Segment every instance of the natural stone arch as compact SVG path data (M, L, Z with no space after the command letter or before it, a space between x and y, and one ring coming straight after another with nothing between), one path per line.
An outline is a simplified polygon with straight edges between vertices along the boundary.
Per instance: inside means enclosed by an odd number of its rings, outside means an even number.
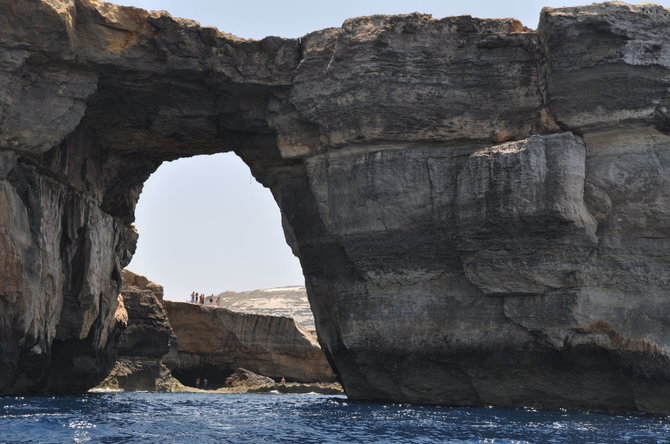
M543 11L539 32L524 29L516 20L485 20L460 17L437 20L421 14L361 18L297 39L242 40L169 16L87 0L0 2L0 22L5 61L2 67L1 201L0 262L0 309L7 314L3 322L0 392L81 390L97 378L111 357L119 273L133 251L132 211L142 183L161 161L197 154L234 150L251 168L258 181L270 188L282 211L287 240L302 263L321 343L349 395L353 398L467 405L495 404L668 412L670 333L666 320L669 267L669 184L667 63L652 40L666 46L669 15L662 7L616 3Z
M299 59L300 40L269 38L260 42L246 41L169 16L92 1L49 3L29 1L16 5L9 1L0 5L1 16L13 25L2 36L11 64L2 77L7 87L4 98L3 158L4 200L10 217L3 226L33 235L28 237L6 232L4 305L8 320L3 330L5 375L0 390L4 392L46 391L78 391L91 385L105 372L113 358L116 300L120 285L120 270L129 262L137 238L131 226L135 206L144 181L164 161L192 155L234 151L250 165L257 178L266 186L291 179L300 163L282 158L279 153L280 135L273 121L289 120L293 111L287 102L292 77ZM36 18L39 28L28 22ZM291 127L300 131L300 121Z

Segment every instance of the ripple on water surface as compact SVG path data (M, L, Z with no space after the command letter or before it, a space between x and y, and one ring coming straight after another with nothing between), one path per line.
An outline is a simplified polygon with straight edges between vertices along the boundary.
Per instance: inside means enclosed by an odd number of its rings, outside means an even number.
M670 419L644 416L610 415L568 412L539 412L528 409L467 408L443 408L355 403L340 397L313 395L264 395L116 393L112 394L93 394L77 397L0 397L0 442L7 443L201 443L507 443L670 443Z

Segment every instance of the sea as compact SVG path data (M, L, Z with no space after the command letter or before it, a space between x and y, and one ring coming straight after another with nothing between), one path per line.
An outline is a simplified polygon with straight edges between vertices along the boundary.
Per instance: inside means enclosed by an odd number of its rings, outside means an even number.
M266 394L135 393L92 393L75 397L0 397L0 443L237 443L571 443L670 443L670 418L639 415L615 415L561 411L538 411L531 409L425 407L407 405L352 402L342 396Z

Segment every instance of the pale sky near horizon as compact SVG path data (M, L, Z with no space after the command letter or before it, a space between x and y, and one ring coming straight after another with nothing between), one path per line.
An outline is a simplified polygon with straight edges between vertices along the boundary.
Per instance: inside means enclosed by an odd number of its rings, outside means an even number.
M192 291L216 294L228 290L248 290L271 287L304 284L300 266L284 240L279 211L270 193L253 180L246 165L232 153L209 156L200 156L164 164L147 182L138 205L135 224L140 233L137 253L128 268L162 284L167 299L186 300ZM204 26L216 26L219 30L247 38L259 39L265 36L298 37L319 29L338 26L347 18L373 14L428 13L437 18L467 14L478 17L515 17L531 28L536 28L541 8L590 4L589 0L537 0L505 2L486 0L453 1L423 0L349 0L332 1L304 0L269 1L265 0L227 1L203 0L112 0L116 3L152 10L166 10L173 15L197 20ZM670 0L655 2L668 7Z

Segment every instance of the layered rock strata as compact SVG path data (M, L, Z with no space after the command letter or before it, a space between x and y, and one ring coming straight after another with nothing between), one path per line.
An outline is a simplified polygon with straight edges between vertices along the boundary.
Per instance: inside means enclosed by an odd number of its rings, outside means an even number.
M281 209L287 240L301 261L322 347L351 398L460 405L514 405L670 412L670 191L669 10L650 4L632 6L617 2L543 10L538 31L528 30L512 19L434 18L420 14L358 18L299 39L243 40L169 15L88 0L0 0L0 393L84 389L111 361L120 272L132 255L137 237L130 224L142 183L161 162L185 156L233 150L250 166L255 177L272 191Z
M177 359L171 364L173 375L187 385L195 385L195 380L207 378L211 385L223 385L227 377L240 368L278 380L284 377L287 381L308 382L331 382L336 379L315 337L292 319L287 317L239 313L224 308L169 301L164 301L169 320L177 338Z
M311 331L315 331L314 317L311 311L305 287L299 286L292 286L239 292L235 291L227 291L214 296L211 301L207 297L204 304L213 304L238 312L284 316L294 319L297 323Z
M120 335L117 351L118 358L111 372L99 386L110 389L119 389L127 391L173 391L181 389L180 385L172 376L170 370L161 362L170 350L171 342L176 342L163 305L163 287L145 277L124 269L122 273L123 284L121 294L124 306L128 315L127 327Z

